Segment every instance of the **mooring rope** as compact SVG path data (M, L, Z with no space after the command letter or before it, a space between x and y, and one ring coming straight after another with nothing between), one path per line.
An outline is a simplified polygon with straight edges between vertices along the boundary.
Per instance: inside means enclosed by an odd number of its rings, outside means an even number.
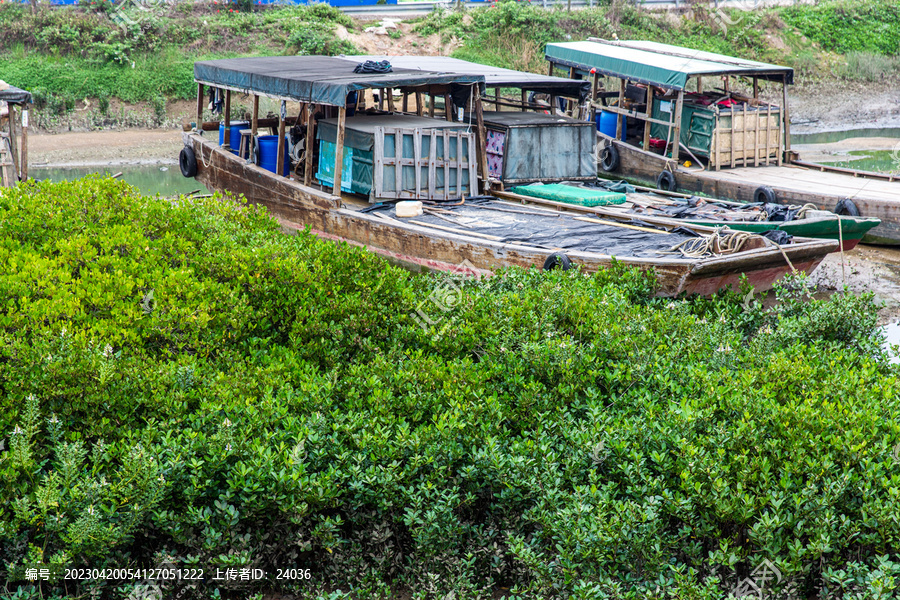
M687 239L664 251L656 251L661 254L680 254L686 258L701 258L715 254L728 254L739 252L748 240L756 235L748 232L735 231L722 234L718 228L713 233L694 238Z

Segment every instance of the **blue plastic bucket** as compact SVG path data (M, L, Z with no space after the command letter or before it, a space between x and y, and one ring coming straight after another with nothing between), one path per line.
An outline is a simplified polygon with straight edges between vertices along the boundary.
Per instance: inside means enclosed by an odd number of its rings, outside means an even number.
M251 128L247 121L234 121L230 123L230 133L229 146L230 144L232 154L238 154L238 150L240 146L241 135L239 131ZM225 127L224 123L220 122L219 133L219 144L224 146L224 137Z
M596 115L597 130L606 135L615 138L616 136L616 114L611 112L602 111ZM619 117L621 120L621 134L619 139L624 141L626 136L626 117L623 115Z
M276 172L277 160L278 135L266 135L258 137L259 147L259 165L263 168L271 172ZM284 147L284 169L282 174L289 174L290 170L289 145L287 136L286 135Z

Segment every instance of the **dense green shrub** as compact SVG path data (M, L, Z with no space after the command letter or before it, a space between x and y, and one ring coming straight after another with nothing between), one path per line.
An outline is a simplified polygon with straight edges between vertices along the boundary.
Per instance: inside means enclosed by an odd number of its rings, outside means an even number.
M871 297L833 296L829 301L807 301L801 281L782 288L780 304L769 310L747 291L701 300L656 300L653 276L617 266L597 274L510 269L483 280L411 276L365 251L318 240L309 233L286 237L263 211L226 198L175 201L143 197L117 180L91 178L79 182L27 184L0 194L0 436L9 441L0 458L0 548L0 563L18 582L24 563L128 567L161 564L311 569L311 581L208 582L181 597L244 596L259 590L339 597L444 596L487 597L506 587L519 597L720 598L765 559L780 571L779 588L797 596L889 598L897 591L900 510L898 465L900 380L880 354ZM70 594L128 595L135 583L68 582ZM43 585L45 594L61 591L60 582Z
M857 52L867 52L885 55L900 55L900 4L892 0L867 0L863 1L829 0L812 5L800 4L784 8L781 13L784 20L827 50L840 53Z

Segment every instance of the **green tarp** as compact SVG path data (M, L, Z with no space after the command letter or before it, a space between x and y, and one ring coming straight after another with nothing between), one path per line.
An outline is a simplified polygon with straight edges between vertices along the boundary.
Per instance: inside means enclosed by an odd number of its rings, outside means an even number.
M522 195L589 207L623 204L626 200L626 194L597 189L585 188L562 184L531 184L533 185L513 187L510 191Z
M547 60L556 64L575 68L585 73L594 68L601 74L670 89L684 89L690 77L712 75L736 75L755 76L762 79L779 80L786 76L788 84L793 83L793 70L789 68L654 42L640 41L625 41L609 42L581 41L546 44L545 55Z

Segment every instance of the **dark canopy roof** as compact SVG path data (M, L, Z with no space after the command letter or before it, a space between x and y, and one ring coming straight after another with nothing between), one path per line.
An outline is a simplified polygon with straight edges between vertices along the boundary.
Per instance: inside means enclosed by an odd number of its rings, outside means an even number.
M376 89L435 84L449 85L453 88L460 85L484 84L484 77L480 75L410 69L395 67L391 73L377 73L359 74L353 72L358 63L363 61L335 57L317 56L280 56L271 57L238 58L195 62L194 73L196 81L218 87L229 88L251 93L257 93L283 99L340 106L345 104L347 94L353 91L372 88Z
M684 89L688 79L695 76L718 75L740 75L780 81L785 76L788 84L793 83L793 72L792 68L748 60L649 41L615 41L594 40L588 41L546 44L545 57L551 62L588 71L594 68L602 74L672 89Z
M584 98L590 93L590 82L586 80L577 80L525 72L480 64L443 56L378 56L372 57L359 55L346 57L353 60L388 60L392 65L406 69L411 69L481 75L484 76L486 87L494 88L499 87L519 88L530 91L573 98Z
M0 91L0 101L16 104L30 104L33 102L31 93L16 87L12 86Z

